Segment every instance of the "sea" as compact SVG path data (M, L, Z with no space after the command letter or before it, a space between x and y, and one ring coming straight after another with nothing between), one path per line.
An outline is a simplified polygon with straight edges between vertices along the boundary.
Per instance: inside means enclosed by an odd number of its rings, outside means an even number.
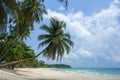
M112 76L116 77L120 77L120 68L52 68L52 70L65 72L78 73L85 73L90 74L101 75Z

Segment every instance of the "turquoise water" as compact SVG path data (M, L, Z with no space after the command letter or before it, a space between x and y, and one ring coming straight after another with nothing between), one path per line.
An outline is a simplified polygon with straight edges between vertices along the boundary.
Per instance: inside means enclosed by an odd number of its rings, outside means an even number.
M96 74L102 75L115 76L120 77L120 68L53 68L53 70L66 72L70 72L81 73Z

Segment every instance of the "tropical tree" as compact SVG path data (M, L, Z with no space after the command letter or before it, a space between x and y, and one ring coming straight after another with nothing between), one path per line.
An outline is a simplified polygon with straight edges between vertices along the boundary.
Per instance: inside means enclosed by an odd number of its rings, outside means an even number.
M64 30L66 27L66 25L64 21L59 21L59 20L55 18L51 18L50 21L50 26L45 25L45 24L40 27L40 29L41 29L47 32L46 34L42 34L38 36L38 41L39 39L40 43L38 47L39 49L42 45L42 47L45 46L44 50L40 53L39 52L38 57L41 53L45 58L46 56L48 60L49 59L55 60L57 57L57 60L61 59L64 54L65 53L69 53L71 47L73 47L73 43L70 39L70 35L69 34L64 32Z
M27 36L29 35L31 29L32 31L34 28L34 22L38 23L43 20L43 14L47 14L47 12L44 5L44 0L25 0L20 4L20 8L18 12L17 11L17 16L15 17L16 19L16 24L17 22L16 29L20 34L21 35L21 39L22 39Z
M11 49L7 51L9 52L7 52L5 57L0 60L0 63L7 63L19 60L28 58L32 58L36 56L35 55L34 50L33 50L22 41L18 41L20 40L16 41L16 42L13 47L9 48ZM7 41L1 41L0 44L0 51L2 51L2 49L6 49L10 47L11 45L11 43L17 35L18 33L18 32L13 30L12 32L11 30L11 35L10 33L8 37L7 35ZM9 67L12 69L14 69L14 68L16 64L11 64ZM0 53L0 56L4 55Z
M11 41L11 46L10 46L6 48L1 51L1 55L2 54L4 55L0 56L0 60L2 60L2 58L4 58L9 51L15 44L18 40L22 40L30 35L30 31L33 30L34 26L34 22L40 22L43 18L43 14L47 14L44 4L44 0L25 0L22 2L16 4L20 5L18 7L14 12L14 14L11 21L9 21L15 24L14 26L12 25L11 24L9 28L10 32L9 31L10 35L12 31L17 31L18 33L19 34L15 37L14 38L12 42Z
M25 42L20 42L18 41L16 45L10 49L7 55L5 56L4 61L5 62L7 63L19 60L29 58L33 58L35 55L34 51L31 49L29 49L31 48L24 43ZM15 69L13 68L18 64L11 64L13 65L9 65L11 69ZM24 64L23 62L22 64Z
M16 0L12 0L10 1L10 0L0 0L0 34L2 34L2 33L6 33L6 30L7 30L7 21L8 21L8 19L10 19L10 18L8 18L9 16L13 16L14 14L14 11L18 8ZM9 15L9 16L8 15Z

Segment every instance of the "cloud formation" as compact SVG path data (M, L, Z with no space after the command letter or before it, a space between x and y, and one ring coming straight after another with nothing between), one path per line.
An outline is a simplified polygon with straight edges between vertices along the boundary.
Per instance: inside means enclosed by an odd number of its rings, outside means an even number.
M104 9L98 13L93 14L95 15L89 16L85 16L83 12L79 11L75 13L68 13L67 15L53 11L49 9L46 11L48 11L48 15L43 16L48 19L48 18L55 17L61 19L59 20L64 20L67 24L67 32L69 32L70 33L75 44L73 49L69 55L65 55L65 56L63 59L63 63L67 63L72 65L73 63L75 66L75 62L78 67L82 67L81 65L86 66L87 65L92 64L93 66L100 66L104 67L105 66L103 65L108 66L113 62L118 66L120 66L120 0L113 0L110 4L108 9ZM105 65L106 61L109 64ZM89 61L89 64L88 63ZM83 64L84 62L84 65ZM86 63L88 64L85 64ZM99 65L98 64L99 62Z
M62 11L65 10L65 7L62 6L58 9Z

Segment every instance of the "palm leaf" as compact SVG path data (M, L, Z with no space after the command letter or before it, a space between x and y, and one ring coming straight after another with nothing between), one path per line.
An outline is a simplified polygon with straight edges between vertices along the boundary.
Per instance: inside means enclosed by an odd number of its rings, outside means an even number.
M51 36L53 35L47 34L41 34L43 35L39 35L38 38L39 41L42 40L48 39L53 37Z
M64 38L62 39L68 44L73 47L73 43L70 39Z
M51 28L44 24L39 28L41 29L45 31L46 31L46 32L51 34L52 31Z
M62 36L65 38L71 39L69 38L71 38L69 34L67 33L66 33Z
M51 39L47 39L43 41L38 45L38 49L39 48L42 46L44 46L50 43L51 41Z

